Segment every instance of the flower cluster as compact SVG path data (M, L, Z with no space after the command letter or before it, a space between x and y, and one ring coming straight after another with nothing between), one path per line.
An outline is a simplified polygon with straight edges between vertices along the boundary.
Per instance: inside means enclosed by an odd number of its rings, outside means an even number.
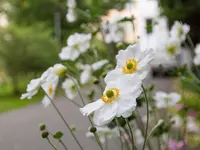
M135 109L137 105L136 100L140 95L142 91L141 87L142 81L147 75L147 68L150 62L153 58L153 50L149 50L143 51L139 49L139 45L129 46L126 50L121 50L116 57L117 61L117 65L115 69L109 72L105 78L106 87L101 98L94 102L87 105L83 108L80 109L83 115L89 115L95 111L93 119L95 124L99 126L105 125L112 121L116 117L123 116L125 118L129 117Z

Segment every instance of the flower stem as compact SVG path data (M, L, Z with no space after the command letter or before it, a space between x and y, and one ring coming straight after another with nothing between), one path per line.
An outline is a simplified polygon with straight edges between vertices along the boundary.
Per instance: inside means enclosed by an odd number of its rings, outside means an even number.
M115 118L115 121L117 125L120 135L120 140L121 146L121 150L123 150L123 143L121 137L122 137L122 133L120 129L120 124L117 118Z
M70 132L72 136L80 148L82 150L83 150L83 147L81 145L73 132L67 122L64 118L59 110L53 101L50 97L45 91L45 90L42 89L45 93L47 97L48 97L56 111L63 121L66 126Z
M135 144L133 136L133 133L131 127L127 118L125 118L126 123L130 131L132 144L132 150L135 150Z
M68 149L64 143L61 139L57 140L62 144L65 149L65 150L69 150Z
M79 95L82 102L83 106L85 106L85 103L81 93L78 85L72 76L68 75L68 76L74 83ZM103 146L102 145L97 134L95 133L94 133L96 140L101 150L103 150ZM92 127L94 127L94 125L89 115L88 117L89 121Z
M54 150L58 150L49 139L50 138L46 138L49 143L54 149Z
M142 134L143 138L145 138L145 132L144 129L145 131L144 127L145 129L143 121L142 122L140 114L137 108L136 111L136 117L137 115L136 120L137 125L140 130ZM153 150L152 149L150 142L149 141L147 142L149 150Z
M103 147L98 136L96 132L95 131L94 135L99 146L101 150L103 150Z
M145 89L143 85L142 84L142 88L144 93L146 103L147 117L146 128L145 133L145 137L143 146L142 150L146 150L145 149L147 138L148 131L149 123L149 106L147 97Z

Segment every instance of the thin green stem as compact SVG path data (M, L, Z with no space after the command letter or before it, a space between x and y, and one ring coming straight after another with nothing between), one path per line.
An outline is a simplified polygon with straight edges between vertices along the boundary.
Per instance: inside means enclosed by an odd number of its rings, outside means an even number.
M64 143L61 139L58 139L58 141L62 144L65 149L65 150L69 150L68 149ZM45 130L52 136L50 137L54 138L54 136L49 130Z
M183 134L184 140L186 140L187 130L187 118L186 114L184 114L183 119L184 119L183 130ZM182 83L181 88L181 93L184 106L185 106L185 97L184 90L184 86ZM184 149L185 150L185 146Z
M126 123L129 129L131 136L132 146L132 150L135 150L135 144L133 134L131 127L127 118L125 118Z
M51 98L45 91L45 90L42 89L45 93L48 98L51 102L51 103L55 109L58 114L61 118L66 126L70 132L72 136L80 148L82 150L83 150L83 147L81 145L73 132L67 122L64 118L63 116L55 104Z
M115 121L117 125L119 132L120 136L119 139L120 137L121 150L123 150L123 143L121 137L122 137L122 133L120 129L120 124L117 118L115 118Z
M79 95L82 102L83 106L85 106L85 103L81 93L78 85L74 79L73 77L68 75L68 76L74 83ZM101 143L97 134L95 132L95 137L98 144L101 150L103 150L103 147ZM89 115L88 118L92 127L94 127L94 125Z
M96 132L95 131L94 135L99 146L101 150L103 150L103 147L99 138Z
M54 149L54 150L58 150L49 139L50 138L46 138L49 143Z
M153 128L150 132L148 136L147 137L145 142L146 142L148 141L152 134L157 128L158 127L164 122L163 120L161 121L159 121ZM145 144L146 144L147 143L145 143Z
M142 84L142 88L144 93L146 103L147 117L146 128L145 133L145 137L143 146L142 150L146 150L145 149L147 138L148 133L149 121L149 106L147 97L145 89L143 85Z
M137 125L140 130L142 134L143 138L145 138L145 132L144 129L145 131L144 127L145 129L143 121L142 122L140 114L137 108L136 111L136 117L137 115L136 120ZM150 142L147 142L149 150L152 150L152 146L151 146Z
M65 150L69 150L68 149L67 147L61 139L58 140L65 149Z

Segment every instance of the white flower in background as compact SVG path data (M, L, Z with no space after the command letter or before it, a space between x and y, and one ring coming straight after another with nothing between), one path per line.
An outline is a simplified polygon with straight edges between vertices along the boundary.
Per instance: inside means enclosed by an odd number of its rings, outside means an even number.
M89 82L89 80L90 82L92 78L92 74L95 70L96 71L100 69L106 64L109 62L108 60L104 59L105 60L101 60L96 62L91 65L80 65L79 68L83 70L83 71L80 76L80 82L81 84L85 84Z
M66 16L67 21L71 23L76 21L77 19L77 18L76 14L75 9L71 8L68 8L68 10Z
M75 8L76 6L76 0L67 0L67 7L71 8Z
M68 40L67 41L67 46L62 48L61 53L59 55L60 59L63 60L70 60L74 61L77 57L78 58L81 53L83 53L89 49L90 45L90 41L92 37L91 34L84 34L76 33L74 34L69 36Z
M89 115L93 112L95 112L94 115L93 119L95 124L99 126L105 125L114 119L114 117L118 117L122 116L124 117L128 117L131 115L135 108L137 104L136 102L136 98L141 94L141 81L138 76L137 73L133 78L129 76L125 76L120 78L116 81L112 82L112 81L108 82L102 97L96 101L92 103L86 105L84 108L80 108L81 113L88 116Z
M124 37L124 30L121 22L120 24L118 21L123 18L120 17L120 19L118 15L117 17L113 17L113 19L111 20L107 20L102 22L101 27L102 27L102 31L104 38L105 42L108 43L113 43L111 42L117 43L123 41Z
M158 108L166 108L170 106L174 106L176 103L180 101L181 97L179 94L174 92L170 93L169 94L161 91L157 91L159 92L156 92L154 97L153 97L155 101L157 109Z
M186 37L186 36L190 30L190 26L189 25L180 23L179 21L175 21L175 22L172 27L170 33L171 37L174 37L179 39L181 43L182 42L185 41Z
M55 64L54 66L49 68L42 74L40 78L35 79L31 80L27 87L27 93L23 94L22 93L21 99L25 99L26 98L31 99L38 91L40 87L42 88L51 99L53 99L55 94L56 88L59 81L59 77L62 77L65 73L67 69L66 68L66 67L61 64ZM41 102L46 106L48 106L50 104L50 100L46 95Z
M199 133L200 131L200 129L197 124L195 120L195 118L191 117L187 117L187 130L188 132L192 132Z
M174 38L170 37L168 40L167 44L166 42L166 47L167 55L171 56L175 56L175 55L180 53L181 49L181 45L180 41L176 38Z
M96 127L97 131L96 132L101 142L101 143L105 143L106 140L109 140L113 138L118 137L120 136L118 128L111 129L107 127ZM86 137L90 138L94 138L94 134L90 132L87 132L86 135Z
M195 49L195 56L193 60L193 63L196 65L200 65L200 44L197 44L196 48Z
M38 91L40 87L41 83L41 82L40 78L36 78L38 79L32 79L28 85L27 86L26 92L28 93L22 94L22 95L20 99L25 99L26 98L30 99L36 94L37 94Z
M150 61L153 59L153 50L151 49L145 51L141 51L141 50L139 47L139 45L131 45L125 50L120 50L117 56L116 55L117 63L117 67L113 70L109 72L105 78L105 82L108 83L108 81L114 81L123 76L134 76L135 73L139 73L138 74L141 80L145 78L146 77L148 73L148 69Z
M68 22L72 22L76 21L77 18L75 9L76 5L76 0L67 0L67 4L68 10L67 11L66 18Z
M174 115L171 119L171 121L175 121L174 122L173 126L177 128L181 127L183 123L182 119L177 115L175 117Z
M144 140L144 139L140 130L138 129L135 130L135 135L136 143L139 145L143 144Z
M75 83L72 81L73 80L68 78L66 79L65 80L62 84L62 88L64 89L66 97L67 97L71 100L75 98L77 95L77 91Z

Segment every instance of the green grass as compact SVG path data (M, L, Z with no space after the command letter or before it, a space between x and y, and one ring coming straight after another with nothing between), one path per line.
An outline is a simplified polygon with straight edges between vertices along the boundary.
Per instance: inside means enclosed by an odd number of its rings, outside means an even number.
M22 108L35 103L40 102L43 96L42 95L44 94L40 93L39 93L31 99L30 100L26 99L22 100L20 99L20 95L17 96L13 95L12 89L13 91L12 85L8 82L4 82L6 83L0 84L0 113L5 112L7 112L16 109ZM25 93L26 89L26 86L29 82L32 77L23 77L22 80L20 80L19 88L22 93Z
M24 99L25 100L21 100L20 97L16 96L0 96L0 113L5 112L6 112L16 109L22 108L31 104L37 103L37 102L41 101L42 97L43 96L38 96L31 98L33 99L28 100Z

